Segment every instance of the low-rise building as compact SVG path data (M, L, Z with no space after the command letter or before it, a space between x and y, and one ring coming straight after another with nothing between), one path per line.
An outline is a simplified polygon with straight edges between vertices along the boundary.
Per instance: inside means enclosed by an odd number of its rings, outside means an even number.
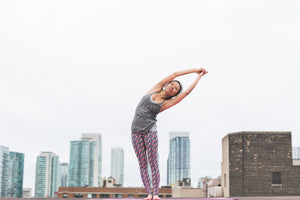
M200 188L192 188L191 185L191 179L189 178L183 178L183 180L177 182L177 184L174 184L172 187L172 198L200 198L202 195L202 189Z
M32 189L30 188L23 188L22 197L23 198L31 198L32 196Z
M58 198L143 198L147 197L146 189L142 188L119 187L109 187L111 188L105 187L60 187L58 193ZM168 198L172 197L172 188L160 188L159 191L159 196L162 198Z
M201 198L202 194L202 189L198 188L191 188L177 187L173 187L172 190L172 198Z
M223 189L221 185L221 176L215 179L210 180L207 185L208 189L207 194L208 192L208 196L206 197L223 197Z
M291 132L239 132L229 134L223 138L222 142L223 146L222 167L222 184L224 195L225 197L236 196L293 196L300 195L300 167L298 162L292 160Z
M200 178L199 182L198 184L201 189L202 189L202 193L201 197L208 197L208 182L213 179L209 176L205 176L207 177Z
M107 178L105 178L101 179L101 186L105 188L105 187L109 188L114 187L115 183L115 179L111 177Z

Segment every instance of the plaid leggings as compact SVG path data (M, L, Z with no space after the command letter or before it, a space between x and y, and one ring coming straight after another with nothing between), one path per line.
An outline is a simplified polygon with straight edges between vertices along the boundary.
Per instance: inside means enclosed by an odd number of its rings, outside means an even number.
M158 195L158 190L159 186L160 178L159 168L157 159L158 145L157 131L150 131L147 133L142 134L136 133L132 133L132 142L139 164L141 177L145 188L148 195L152 195L151 187L150 184L150 180L148 171L148 167L147 156L149 161L152 173L152 175L153 195Z

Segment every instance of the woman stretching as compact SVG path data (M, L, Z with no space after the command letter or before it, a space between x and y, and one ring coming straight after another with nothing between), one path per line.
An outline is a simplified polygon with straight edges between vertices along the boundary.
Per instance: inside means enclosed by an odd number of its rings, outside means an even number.
M203 68L198 69L193 69L176 72L163 79L158 83L149 91L143 97L137 107L135 113L131 128L132 134L132 142L139 164L141 177L148 196L145 200L158 200L159 198L158 192L160 177L157 157L158 149L158 142L156 124L156 118L157 114L177 104L191 92L197 84L201 77L207 73L209 73ZM185 74L198 73L197 77L190 87L183 92L182 92L182 87L180 82L174 79ZM151 184L148 172L148 161L149 161L152 173L152 178L153 192L150 186Z

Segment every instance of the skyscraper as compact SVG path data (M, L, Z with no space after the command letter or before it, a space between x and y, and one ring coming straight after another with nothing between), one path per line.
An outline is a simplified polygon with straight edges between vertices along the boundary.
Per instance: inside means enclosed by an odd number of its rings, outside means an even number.
M7 147L0 145L0 197L5 197L7 196L8 172L8 167L9 151L8 147Z
M84 141L89 141L90 143L91 148L90 149L90 174L91 186L95 186L96 187L101 185L102 169L102 139L101 134L91 134L85 133L87 134L82 134L82 138L80 138Z
M167 184L170 185L177 184L177 182L183 180L183 178L190 178L190 146L189 133L187 132L170 132L169 157L168 156L167 167Z
M123 186L124 170L124 151L122 148L118 147L111 149L111 178L112 176L115 180L115 184Z
M54 197L54 192L58 191L59 171L59 157L55 154L51 152L42 152L37 158L36 166L36 170L35 191L35 197Z
M68 163L61 163L60 166L59 174L60 176L60 187L67 187L68 185L68 175L69 167Z
M68 179L68 186L73 187L83 187L89 185L89 142L87 141L71 141L70 156L69 172Z
M300 147L292 147L292 158L295 159L300 160Z
M8 183L7 196L10 197L22 198L23 184L24 161L24 155L23 153L13 152L9 152L8 169Z
M76 186L77 187L92 186L96 187L100 186L101 181L102 165L102 147L101 134L82 134L82 141L71 141L70 157L69 172L68 182L68 186L72 187Z

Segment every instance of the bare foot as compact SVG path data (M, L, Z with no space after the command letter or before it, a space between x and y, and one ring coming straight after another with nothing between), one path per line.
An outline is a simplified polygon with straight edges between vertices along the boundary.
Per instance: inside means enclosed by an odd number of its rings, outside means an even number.
M158 195L154 195L153 198L153 200L160 200L159 196Z
M149 195L145 198L143 199L147 200L152 200L152 195Z

